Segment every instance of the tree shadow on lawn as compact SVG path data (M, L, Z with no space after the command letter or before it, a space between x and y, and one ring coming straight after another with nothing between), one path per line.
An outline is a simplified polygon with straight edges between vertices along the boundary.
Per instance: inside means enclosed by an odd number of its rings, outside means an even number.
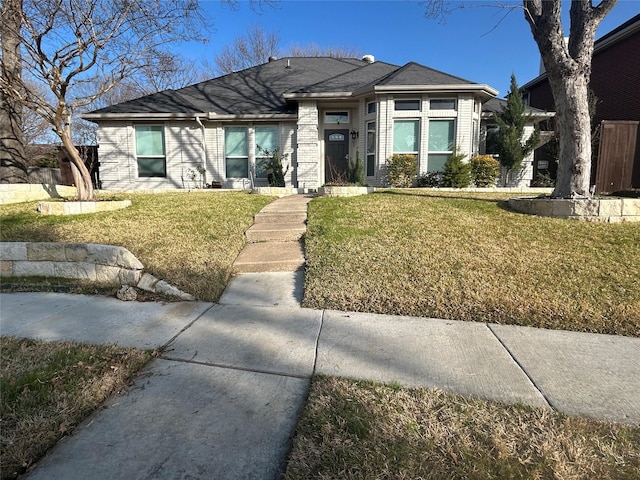
M507 211L516 212L508 207L508 199L492 197L487 197L486 195L500 192L489 192L485 193L473 192L450 192L452 195L447 195L443 192L435 192L431 190L410 189L402 190L389 189L391 190L381 190L373 192L371 195L391 195L430 198L449 200L456 200L479 201L496 204L499 207Z

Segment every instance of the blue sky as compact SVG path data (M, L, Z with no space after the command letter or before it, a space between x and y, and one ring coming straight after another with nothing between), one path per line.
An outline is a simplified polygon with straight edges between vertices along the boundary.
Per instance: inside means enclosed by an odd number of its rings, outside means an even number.
M280 36L282 49L286 50L293 45L344 46L374 55L377 60L399 65L412 61L476 82L488 84L499 90L500 98L507 93L511 74L515 73L520 86L538 75L540 62L537 47L520 9L511 10L482 6L503 4L519 6L522 2L486 0L465 2L473 7L457 10L450 14L444 24L424 18L422 2L406 0L315 1L311 0L279 1L275 7L251 8L248 0L240 0L234 11L217 0L206 0L202 3L213 26L207 45L191 44L180 49L181 53L196 59L204 56L213 57L222 48L244 34L249 27L260 23L266 32L275 32ZM640 0L621 0L601 24L596 37L605 34L640 12Z

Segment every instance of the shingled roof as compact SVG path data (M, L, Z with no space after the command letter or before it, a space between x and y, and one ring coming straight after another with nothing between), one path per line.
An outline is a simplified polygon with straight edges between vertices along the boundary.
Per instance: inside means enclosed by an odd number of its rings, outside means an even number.
M93 111L83 117L91 120L124 117L163 116L184 117L198 115L207 115L211 118L229 116L263 116L296 115L297 104L289 100L310 97L344 98L380 89L384 90L431 86L435 89L449 86L480 91L489 98L498 93L490 87L472 82L411 62L402 67L382 62L369 63L356 59L342 59L327 57L291 57L271 61L267 63L176 90L167 90Z

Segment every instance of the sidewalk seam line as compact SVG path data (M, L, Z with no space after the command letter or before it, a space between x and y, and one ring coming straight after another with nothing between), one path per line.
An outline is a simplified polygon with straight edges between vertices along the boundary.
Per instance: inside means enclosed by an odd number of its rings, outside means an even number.
M550 408L556 411L559 411L557 407L550 400L544 393L540 387L529 374L521 363L517 359L514 354L511 350L502 340L493 329L489 323L485 323L486 327L505 350L518 367L527 378L534 387L540 394Z
M322 314L320 318L320 323L318 331L315 342L315 347L314 360L312 372L312 377L316 375L317 362L318 360L319 344L322 331L324 324L324 320L326 309L322 309Z
M210 306L206 309L199 315L185 326L165 343L158 348L158 351L162 352L170 346L176 339L180 335L194 324L198 320L213 308L217 304L213 301Z

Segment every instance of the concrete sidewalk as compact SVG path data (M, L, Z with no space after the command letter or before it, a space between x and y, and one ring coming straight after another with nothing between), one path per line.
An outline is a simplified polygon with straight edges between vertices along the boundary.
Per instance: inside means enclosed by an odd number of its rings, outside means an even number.
M177 478L278 479L284 468L297 418L304 404L311 376L318 373L398 383L410 386L436 387L451 391L509 403L519 403L612 421L640 424L640 339L634 338L453 321L306 309L300 308L302 271L246 274L234 277L218 304L191 302L166 304L122 302L112 298L48 293L16 293L0 295L1 335L59 340L65 339L163 349L161 357L153 360L125 393L114 398L55 447L31 473L31 479L173 479Z

